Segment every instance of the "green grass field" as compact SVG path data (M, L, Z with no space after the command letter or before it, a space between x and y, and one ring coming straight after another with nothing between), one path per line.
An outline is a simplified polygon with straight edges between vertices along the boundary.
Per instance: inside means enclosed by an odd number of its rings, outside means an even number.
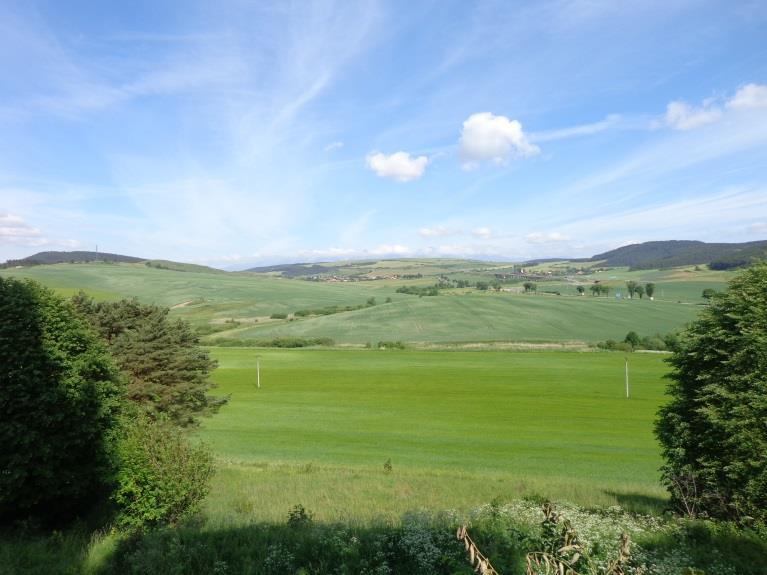
M395 518L408 509L423 507L433 509L468 508L499 496L506 499L535 494L591 505L623 504L629 508L657 510L663 503L658 471L661 461L651 425L663 398L665 365L657 354L633 354L630 359L632 398L624 398L624 355L612 353L406 352L346 350L259 351L236 348L213 350L220 365L213 378L232 399L217 415L205 421L200 433L223 464L208 506L210 515L241 515L243 520L276 520L296 503L303 503L324 519L369 519L376 516ZM256 357L260 356L262 389L256 389ZM384 463L391 460L392 472L385 474Z
M407 296L408 299L342 314L309 318L291 322L265 323L243 326L216 336L261 339L282 336L311 337L330 337L341 343L361 343L385 340L401 340L407 342L548 341L598 341L608 339L622 339L628 331L634 330L643 335L662 334L679 328L694 318L699 310L696 306L671 302L630 301L607 298L553 296L487 292L474 292L461 295L443 295L432 297Z

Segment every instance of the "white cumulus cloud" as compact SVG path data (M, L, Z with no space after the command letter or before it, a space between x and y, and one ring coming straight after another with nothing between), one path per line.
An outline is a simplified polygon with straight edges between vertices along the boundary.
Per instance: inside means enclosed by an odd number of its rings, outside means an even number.
M686 102L679 100L668 103L665 116L665 124L670 127L677 130L689 130L718 121L721 117L722 113L720 109L710 103L705 103L700 107L696 107L692 106Z
M727 103L727 108L740 109L767 108L767 85L762 85L751 83L741 87L732 98Z
M411 157L409 153L401 151L388 155L378 152L368 154L366 161L367 167L375 172L378 176L392 179L401 182L406 182L416 180L422 177L429 160L426 156Z
M540 153L540 148L529 142L520 122L503 116L497 116L487 112L473 114L463 123L460 140L460 155L464 169L474 169L483 161L489 161L501 165L506 163L511 156L529 157Z
M492 229L485 227L479 227L472 230L472 234L477 237L488 239L494 236Z
M544 244L564 242L570 240L569 236L556 232L545 233L539 232L536 232L527 234L526 239L528 243L535 244Z

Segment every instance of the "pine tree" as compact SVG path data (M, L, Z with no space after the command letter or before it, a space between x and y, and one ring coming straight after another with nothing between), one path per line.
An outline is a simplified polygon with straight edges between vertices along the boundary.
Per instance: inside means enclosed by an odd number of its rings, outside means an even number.
M139 303L136 299L113 302L96 302L81 293L74 298L75 304L105 340L119 368L128 378L127 397L144 408L148 415L156 419L166 419L182 427L198 424L200 416L213 414L227 399L214 397L207 393L216 386L208 378L217 364L199 344L199 339L187 321L168 318L169 309Z

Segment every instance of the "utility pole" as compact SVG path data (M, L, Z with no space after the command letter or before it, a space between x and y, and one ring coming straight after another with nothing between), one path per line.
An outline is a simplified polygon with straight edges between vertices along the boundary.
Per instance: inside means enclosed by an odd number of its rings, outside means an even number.
M630 396L629 387L629 381L628 360L628 356L625 356L625 382L626 396L627 400Z
M257 356L257 388L261 389L260 380L260 356Z

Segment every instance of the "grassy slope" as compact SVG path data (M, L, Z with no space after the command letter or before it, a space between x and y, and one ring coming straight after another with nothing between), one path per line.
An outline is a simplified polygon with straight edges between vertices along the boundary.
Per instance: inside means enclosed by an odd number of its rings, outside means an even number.
M432 342L459 342L500 340L543 341L622 339L628 331L634 330L642 334L664 333L678 328L695 317L698 310L695 306L667 302L631 301L618 301L613 298L573 297L480 292L461 295L444 295L422 298L411 296L404 300L351 312L284 323L253 326L222 335L243 338L263 338L279 336L333 337L337 342L358 343L394 340Z
M638 355L631 356L633 398L623 398L623 355L615 354L467 352L277 351L220 349L213 352L221 365L213 377L232 400L218 415L205 422L200 434L226 462L211 500L211 514L245 512L268 520L283 514L288 506L302 501L326 519L395 515L418 504L433 508L466 507L499 495L510 497L536 492L589 504L607 504L662 496L658 483L659 451L652 434L652 422L663 397L665 365L658 356ZM255 356L261 356L262 390L255 389ZM383 463L390 458L395 472L383 474ZM343 477L344 490L339 490L339 477Z

